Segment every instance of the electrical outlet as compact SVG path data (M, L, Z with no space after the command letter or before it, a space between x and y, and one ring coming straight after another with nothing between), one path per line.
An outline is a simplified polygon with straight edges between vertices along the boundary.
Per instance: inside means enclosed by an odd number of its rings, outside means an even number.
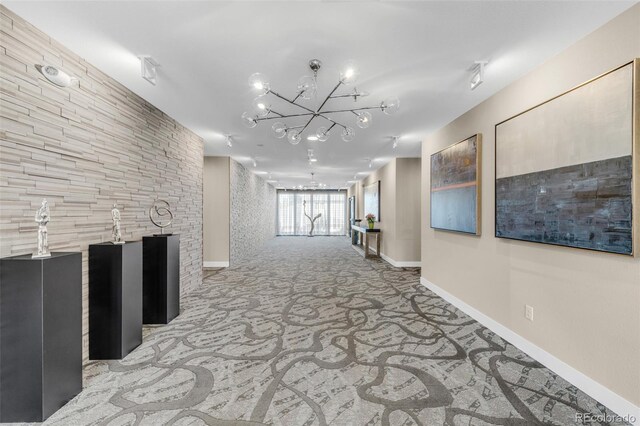
M534 319L534 310L532 306L526 305L525 306L525 318L531 321L535 320Z

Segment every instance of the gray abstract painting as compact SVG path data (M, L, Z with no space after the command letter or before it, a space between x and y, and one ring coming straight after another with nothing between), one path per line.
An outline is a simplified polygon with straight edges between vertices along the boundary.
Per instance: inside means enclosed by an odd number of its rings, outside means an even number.
M497 125L496 132L496 237L544 243L630 255L633 251L632 209L633 85L633 64L628 64Z
M480 199L480 143L481 135L477 134L431 155L431 204L430 215L432 228L480 235L479 205Z

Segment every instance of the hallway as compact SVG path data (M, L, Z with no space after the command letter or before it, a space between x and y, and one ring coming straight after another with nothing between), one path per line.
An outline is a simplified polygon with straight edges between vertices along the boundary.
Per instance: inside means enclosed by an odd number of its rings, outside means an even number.
M148 329L143 343L122 361L94 362L87 367L84 391L45 422L49 425L123 424L232 425L254 424L299 425L328 424L339 425L390 424L394 425L491 424L528 425L542 423L562 425L574 424L576 412L611 413L605 408L420 285L418 269L395 269L383 261L364 261L350 246L346 237L277 237L259 255L231 268L206 272L203 285L186 298L181 315L169 325Z

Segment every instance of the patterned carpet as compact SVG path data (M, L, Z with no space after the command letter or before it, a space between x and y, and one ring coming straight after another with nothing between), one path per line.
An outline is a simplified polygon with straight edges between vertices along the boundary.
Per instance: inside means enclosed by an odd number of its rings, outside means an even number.
M612 414L608 410L420 285L417 268L398 269L382 261L362 259L350 246L346 237L282 237L272 240L260 255L231 268L208 273L202 286L184 301L182 314L169 325L148 329L143 344L122 361L91 363L83 392L45 422L52 425L262 425L495 425L576 424L575 413Z

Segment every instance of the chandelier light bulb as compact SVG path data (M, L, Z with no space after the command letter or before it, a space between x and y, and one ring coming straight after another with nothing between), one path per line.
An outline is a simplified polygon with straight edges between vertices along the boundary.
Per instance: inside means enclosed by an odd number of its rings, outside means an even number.
M340 74L340 81L344 84L354 84L357 80L359 75L359 71L357 66L354 61L348 61L344 66Z
M380 106L383 112L387 115L392 115L396 113L398 111L399 107L399 99L396 97L391 97L386 99L382 102Z
M329 137L329 133L327 128L323 126L322 126L320 127L319 127L316 133L317 139L318 140L322 142L325 142Z
M297 87L298 92L301 98L308 100L314 97L317 91L317 86L316 82L314 78L310 76L304 76L299 79Z
M372 119L372 115L368 112L367 111L363 111L363 112L358 113L358 115L356 123L358 127L363 129L368 128L371 124Z
M242 122L245 126L249 128L253 128L257 126L257 122L255 118L250 114L248 112L244 112L241 117L242 121Z
M254 99L253 104L253 108L258 116L265 116L269 114L271 110L271 105L269 101L265 95L260 95Z
M345 127L342 132L341 135L343 141L346 142L351 142L354 138L355 134L354 130L350 127Z
M287 138L289 142L293 145L296 145L300 143L301 139L301 135L299 131L295 130L289 130L287 133Z
M285 137L287 133L287 126L282 122L277 122L272 125L272 129L275 134L276 137L280 139Z
M268 80L266 76L260 73L253 73L249 78L249 84L252 89L260 93L265 94L269 91L269 85Z

